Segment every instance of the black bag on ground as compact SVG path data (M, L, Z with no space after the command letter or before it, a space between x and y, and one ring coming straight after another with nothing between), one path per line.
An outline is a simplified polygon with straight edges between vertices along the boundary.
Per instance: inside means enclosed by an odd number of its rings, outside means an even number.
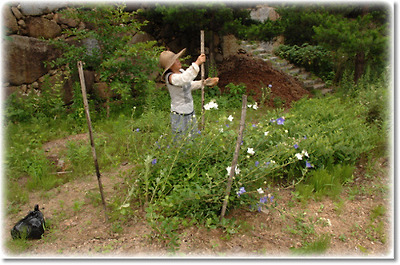
M30 211L26 217L22 219L15 225L11 231L12 238L14 239L18 238L39 239L41 238L44 232L45 228L45 222L44 217L42 213L39 209L39 205L35 205L34 210L35 211Z

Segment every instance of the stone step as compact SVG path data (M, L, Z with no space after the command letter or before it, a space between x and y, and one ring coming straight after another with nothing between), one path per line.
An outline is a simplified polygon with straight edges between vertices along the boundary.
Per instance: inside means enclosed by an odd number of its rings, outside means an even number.
M311 76L312 75L308 72L303 72L298 75L296 76L301 80L305 80Z
M323 95L330 93L334 92L333 91L333 89L329 88L324 88L326 89L322 89L321 92Z
M317 83L313 85L313 89L317 90L321 90L321 89L325 88L326 84L325 86L325 83Z
M292 64L287 64L287 65L280 67L280 70L284 71L288 71L294 68L295 66Z
M301 71L301 69L296 67L296 68L291 69L287 72L291 75L296 75L300 73Z

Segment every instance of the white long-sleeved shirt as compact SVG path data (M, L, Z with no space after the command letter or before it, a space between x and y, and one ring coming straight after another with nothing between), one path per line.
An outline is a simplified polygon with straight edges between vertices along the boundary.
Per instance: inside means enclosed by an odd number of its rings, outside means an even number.
M192 96L191 91L201 88L201 81L193 81L196 77L199 71L199 66L194 63L188 68L186 70L180 69L180 74L170 73L165 76L167 87L169 91L171 99L171 111L173 111L182 114L187 114L192 113L194 109ZM170 75L170 80L168 79Z

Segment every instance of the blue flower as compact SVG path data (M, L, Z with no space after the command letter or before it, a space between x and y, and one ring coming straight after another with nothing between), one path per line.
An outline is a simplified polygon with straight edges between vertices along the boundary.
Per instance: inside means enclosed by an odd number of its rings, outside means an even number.
M238 197L240 197L240 195L246 192L245 188L243 187L241 187L237 193Z
M284 123L285 119L282 117L280 118L279 118L276 120L278 125L284 125Z
M265 196L261 198L260 199L260 203L266 203L268 199L268 198L269 197Z
M270 197L270 201L272 204L274 197L272 194Z
M152 160L152 165L155 165L157 163L157 159L156 158Z
M271 88L272 88L272 84L269 84L268 87Z
M296 149L299 147L298 144L295 144L294 147Z
M306 168L312 168L313 167L307 160L306 163Z

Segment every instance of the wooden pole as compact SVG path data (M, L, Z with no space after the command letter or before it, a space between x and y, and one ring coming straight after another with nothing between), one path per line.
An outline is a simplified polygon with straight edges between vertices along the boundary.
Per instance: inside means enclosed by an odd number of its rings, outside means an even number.
M238 136L234 155L230 170L226 189L220 218L221 221L224 218L228 202L234 175L238 160L240 148L243 136L243 133L245 125L246 110L247 100L247 95L243 95L242 98L242 107L241 118Z
M82 61L78 61L77 66L78 64L78 69L80 80L82 94L85 112L88 125L91 147L97 178L101 196L102 201L104 209L106 222L107 221L108 221L106 206L101 179L97 157L95 147L93 136L91 121L90 116L85 83L83 70L83 66Z
M205 75L204 62L201 66L201 91L202 105L202 109L201 126L201 130L204 130L204 109L204 81ZM204 30L201 30L200 33L201 50L201 54L203 54L205 53L204 42Z

